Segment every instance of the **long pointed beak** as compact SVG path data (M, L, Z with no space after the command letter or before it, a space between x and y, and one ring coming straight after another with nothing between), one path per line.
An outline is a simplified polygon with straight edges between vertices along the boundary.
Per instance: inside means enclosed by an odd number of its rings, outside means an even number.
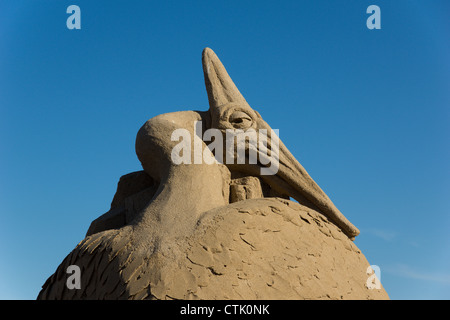
M274 137L273 134L267 139L267 149L274 150L273 147L277 145L272 141L276 137L278 145L278 172L273 175L260 175L261 178L279 193L292 197L300 203L322 213L332 222L338 226L352 241L360 232L337 208L325 193L311 177L299 162L295 158L288 149L281 141L278 136ZM268 133L273 129L263 120L259 118L258 123L258 129L266 129ZM252 174L257 174L256 166L247 165L246 168L250 170Z
M275 158L278 163L278 170L276 174L268 175L260 171L261 167L266 167L266 160L252 165L250 161L247 165L239 164L226 164L230 169L234 169L238 171L246 171L253 175L260 175L275 191L292 197L303 204L317 210L322 213L338 226L339 226L348 237L352 239L359 234L359 230L348 221L289 151L277 137L278 146L278 152ZM216 118L216 122L225 121L220 117L222 114L231 103L240 105L243 109L252 110L235 85L222 64L214 52L210 48L205 48L202 55L202 61L206 87L210 106L211 115ZM270 126L258 116L256 126L256 130L265 129L267 133L271 132ZM263 158L268 156L268 152L259 146L248 146L248 151L256 149L259 155ZM267 145L267 149L273 150L275 143L268 136ZM213 127L217 128L217 124L212 123Z

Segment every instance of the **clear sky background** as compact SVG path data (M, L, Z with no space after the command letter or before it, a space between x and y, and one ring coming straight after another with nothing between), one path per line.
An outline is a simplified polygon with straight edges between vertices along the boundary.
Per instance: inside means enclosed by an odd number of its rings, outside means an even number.
M70 0L38 1L4 0L0 2L0 299L35 299L42 285L63 259L83 238L91 221L108 210L120 176L141 169L134 147L136 132L146 120L158 114L184 110L208 110L201 63L202 48L209 46L216 52L244 96L272 127L280 130L281 139L347 218L362 231L355 241L370 263L380 266L382 283L392 299L450 299L450 154L449 150L450 118L450 1L381 0L325 1L95 1ZM381 31L366 28L367 8L371 3L381 7ZM66 9L71 3L81 7L81 30L68 30Z

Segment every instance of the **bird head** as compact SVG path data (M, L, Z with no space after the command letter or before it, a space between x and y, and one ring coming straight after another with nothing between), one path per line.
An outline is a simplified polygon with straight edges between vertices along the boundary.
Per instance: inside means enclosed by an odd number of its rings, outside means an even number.
M145 171L158 180L158 176L162 171L166 171L170 156L177 144L172 137L175 129L183 129L193 138L188 141L191 147L200 139L203 148L207 146L205 139L208 130L214 130L220 133L221 137L215 136L214 142L221 140L222 149L217 144L213 150L210 146L214 143L208 145L218 163L223 164L232 172L239 172L248 175L260 177L277 193L294 198L298 202L323 214L332 222L336 224L348 237L352 239L359 234L359 230L349 222L286 147L280 140L276 132L263 119L260 114L251 107L239 91L216 54L210 48L203 49L202 60L206 88L210 107L207 112L186 111L163 114L149 120L139 131L136 141L136 151ZM249 138L249 132L256 134L257 142L251 141L255 134ZM201 129L197 132L195 123L200 124ZM244 156L239 157L239 151L244 151ZM153 159L158 156L157 166ZM229 142L231 136L233 143L229 144L223 141ZM191 159L195 166L194 154Z
M216 54L209 48L205 48L202 55L203 70L210 108L209 109L211 127L221 130L225 138L227 131L238 131L236 141L240 141L246 152L247 161L255 149L258 155L258 161L252 163L248 161L244 163L234 162L230 163L224 162L231 171L235 170L260 177L279 193L290 196L299 202L322 213L338 226L352 239L359 234L359 230L347 220L280 140L276 132L266 123L258 112L251 108L234 83ZM264 143L251 143L239 138L239 135L245 135L248 130L257 132L259 137L264 137ZM267 170L268 164L267 160L268 156L272 162L276 162L275 169ZM230 153L229 148L223 152ZM274 163L269 163L272 168Z

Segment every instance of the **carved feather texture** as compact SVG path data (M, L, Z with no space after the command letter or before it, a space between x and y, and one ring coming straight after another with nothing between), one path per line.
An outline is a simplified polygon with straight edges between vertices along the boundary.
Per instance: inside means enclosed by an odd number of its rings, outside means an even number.
M369 290L365 284L368 277L366 271L369 264L363 254L341 230L319 213L292 201L278 198L266 198L242 201L207 212L200 220L195 231L191 236L165 244L159 244L152 250L141 252L133 242L133 228L126 226L119 230L109 230L92 235L83 240L64 260L53 275L45 283L37 299L389 299L383 288ZM66 283L68 275L65 270L71 263L81 267L81 289L68 290Z

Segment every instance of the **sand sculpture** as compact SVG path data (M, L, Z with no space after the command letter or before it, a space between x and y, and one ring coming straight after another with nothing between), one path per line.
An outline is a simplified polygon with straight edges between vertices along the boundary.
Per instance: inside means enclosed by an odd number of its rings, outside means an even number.
M258 112L252 109L237 88L214 52L207 47L202 54L203 69L210 108L205 112L185 111L159 115L147 121L138 132L136 140L136 153L144 169L121 177L109 211L92 222L85 237L63 261L52 276L44 284L37 299L388 299L384 288L372 288L367 285L369 263L352 241L360 231L347 220L283 144L277 139L278 152L271 151L277 137ZM232 163L225 161L196 161L195 154L190 155L190 163L174 163L174 148L180 147L180 139L173 139L173 134L179 128L191 138L183 146L200 146L203 155L212 159L223 151L222 156L231 150L211 149L203 139L208 129L215 129L225 137L227 129L239 133L264 129L267 134L265 156L276 155L277 169L274 174L261 174L267 163ZM80 267L80 289L69 289L67 285L67 269L71 264ZM251 148L261 157L263 146L256 144L252 146L246 141L244 148L249 155Z

